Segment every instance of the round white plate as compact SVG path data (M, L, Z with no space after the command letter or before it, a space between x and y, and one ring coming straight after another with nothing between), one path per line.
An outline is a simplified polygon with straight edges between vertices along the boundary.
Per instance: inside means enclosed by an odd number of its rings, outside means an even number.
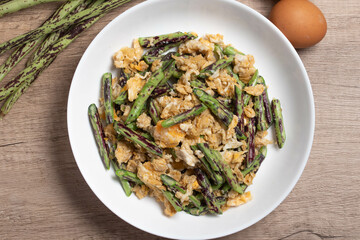
M70 90L68 102L68 132L73 153L81 173L96 196L115 214L127 222L138 228L153 234L173 239L208 239L228 235L248 227L263 218L277 207L291 191L301 175L309 156L313 139L315 119L314 101L310 84L305 68L293 47L277 28L263 16L250 8L233 0L151 0L140 4L123 13L106 26L91 43L85 52L75 72ZM87 108L92 103L98 104L100 93L100 80L103 73L110 71L116 76L117 72L112 66L112 55L123 46L130 46L134 38L174 32L177 31L193 31L202 36L206 33L223 33L225 43L230 43L238 49L255 57L255 65L269 86L269 95L280 99L282 103L287 139L283 149L279 150L274 146L269 147L267 157L263 163L250 189L254 199L245 205L230 209L220 216L207 216L195 217L181 212L170 218L163 214L162 206L150 197L140 200L133 195L127 199L117 179L113 170L106 171L100 158L87 115Z

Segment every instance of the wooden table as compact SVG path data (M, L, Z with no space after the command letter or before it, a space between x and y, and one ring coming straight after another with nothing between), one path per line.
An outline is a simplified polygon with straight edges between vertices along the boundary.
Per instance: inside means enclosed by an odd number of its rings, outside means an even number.
M137 229L118 218L101 203L86 184L77 167L70 148L67 132L66 117L66 109L68 93L72 77L78 62L88 45L98 32L111 20L128 8L143 1L137 0L108 14L66 49L32 86L0 124L0 239L162 239ZM244 230L222 239L360 239L360 89L359 85L360 67L360 0L337 1L313 0L324 12L328 22L328 31L324 40L315 47L298 51L307 69L314 93L316 109L316 126L314 142L310 158L302 176L293 191L278 208L258 223ZM41 24L57 7L59 3L51 3L38 6L0 18L0 43L4 41L30 30ZM275 0L241 0L246 4L267 16ZM0 57L2 63L7 54Z

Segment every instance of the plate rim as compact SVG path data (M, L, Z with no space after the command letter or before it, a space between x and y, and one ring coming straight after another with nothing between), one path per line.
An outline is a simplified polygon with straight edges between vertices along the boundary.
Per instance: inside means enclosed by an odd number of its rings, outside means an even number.
M263 20L269 27L279 35L287 46L299 65L302 73L306 79L305 84L310 97L310 105L311 109L309 110L311 122L309 127L310 133L310 138L307 143L304 156L305 161L303 161L299 170L293 180L288 186L285 191L272 206L265 211L260 218L248 222L238 229L230 229L227 231L223 231L219 234L211 236L210 239L227 236L243 230L255 224L266 217L278 207L288 196L294 188L301 176L309 159L314 138L315 130L315 103L311 83L304 65L295 49L279 29L268 19L260 13L248 6L235 0L214 0L212 1L225 2L237 5L247 11ZM93 188L89 183L79 165L74 152L74 144L71 139L70 119L71 115L69 109L71 109L71 105L73 86L75 77L78 75L79 67L87 57L88 53L88 50L97 40L106 31L114 25L118 18L120 18L130 14L140 8L146 7L156 2L161 2L167 0L148 0L131 7L118 15L105 26L98 33L87 47L78 63L72 79L68 95L67 110L67 127L69 140L74 159L81 174L88 186L94 194L111 212L124 221L133 226L143 231L154 235L174 239L178 238L175 236L171 236L156 232L156 233L149 229L145 229L140 226L137 226L136 223L126 217L120 216L106 203L101 196L97 195ZM171 0L174 1L182 1L180 0ZM182 238L185 239L193 239L191 238Z

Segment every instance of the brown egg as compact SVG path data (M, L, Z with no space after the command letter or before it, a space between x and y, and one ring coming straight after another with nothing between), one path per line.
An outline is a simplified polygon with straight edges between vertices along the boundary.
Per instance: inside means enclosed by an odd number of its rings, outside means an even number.
M312 46L322 40L326 33L327 29L327 24L324 16L318 7L317 8L314 4L307 0L281 0L274 6L270 14L269 18L282 32L289 40L295 48L304 48Z

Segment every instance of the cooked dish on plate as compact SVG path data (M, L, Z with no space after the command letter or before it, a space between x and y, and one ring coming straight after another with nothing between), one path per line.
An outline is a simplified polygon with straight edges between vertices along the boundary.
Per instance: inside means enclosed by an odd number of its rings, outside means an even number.
M105 73L102 78L102 90L99 107L94 104L89 105L88 112L91 124L101 157L107 170L112 165L127 196L134 192L139 199L149 196L164 204L164 213L170 217L181 210L192 215L221 214L231 207L235 207L250 201L252 197L247 188L252 182L267 153L267 145L276 142L279 148L283 147L286 138L280 102L277 98L269 101L267 84L254 65L255 61L253 56L244 54L231 45L226 45L223 41L223 36L219 34L208 34L200 38L194 33L177 32L156 36L135 38L132 47L123 47L113 55L113 62L118 71L117 77L113 77L111 73ZM266 138L270 125L274 125L276 141Z

